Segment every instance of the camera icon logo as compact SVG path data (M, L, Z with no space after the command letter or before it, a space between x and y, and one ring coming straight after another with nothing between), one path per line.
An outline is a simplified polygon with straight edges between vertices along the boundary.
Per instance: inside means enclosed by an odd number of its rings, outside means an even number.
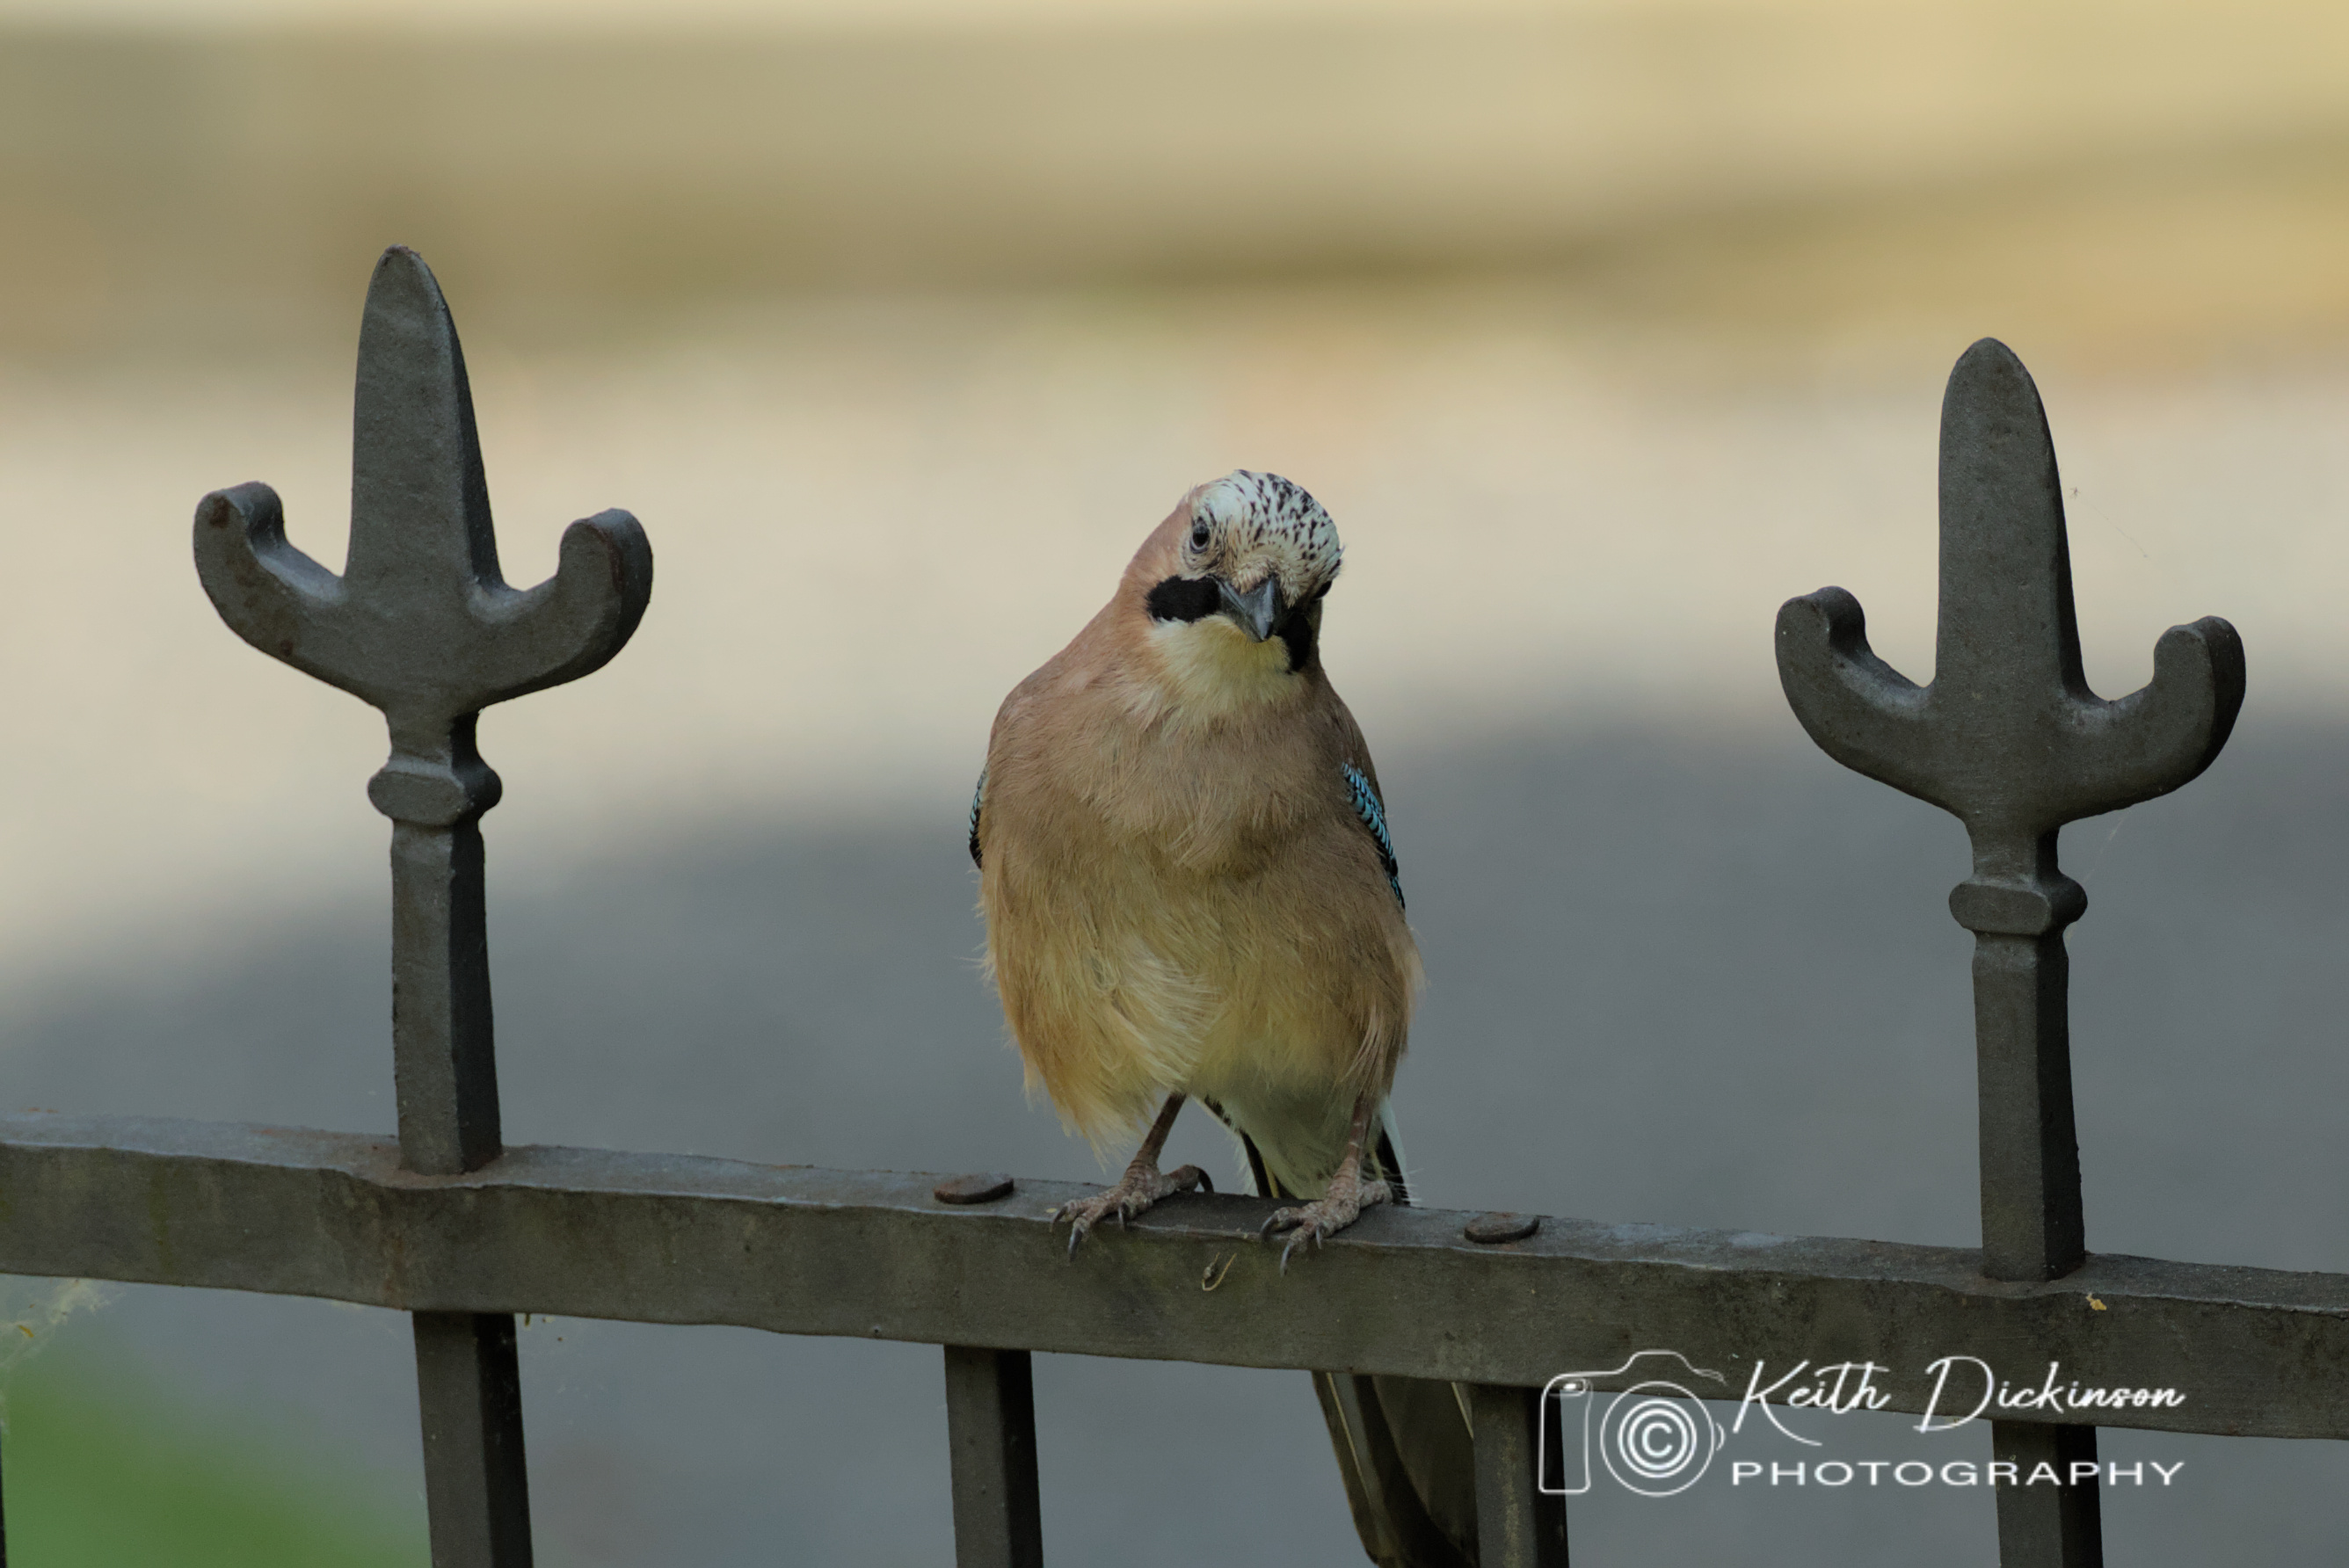
M1696 1367L1675 1351L1640 1351L1612 1370L1571 1372L1557 1375L1544 1387L1537 1487L1542 1493L1563 1496L1588 1493L1592 1484L1591 1455L1594 1446L1605 1469L1627 1490L1650 1497L1673 1496L1702 1478L1727 1436L1693 1391L1684 1384L1661 1379L1642 1380L1609 1397L1595 1390L1598 1381L1625 1377L1646 1357L1668 1357L1692 1375L1726 1383L1720 1372ZM1604 1399L1605 1410L1594 1421L1593 1409Z

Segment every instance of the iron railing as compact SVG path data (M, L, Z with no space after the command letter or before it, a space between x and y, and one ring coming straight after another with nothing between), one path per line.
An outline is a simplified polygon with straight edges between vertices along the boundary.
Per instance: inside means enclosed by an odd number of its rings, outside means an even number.
M2009 350L1985 340L1960 361L1943 407L1940 628L1934 684L1917 688L1868 652L1858 603L1834 587L1786 603L1778 617L1778 666L1795 713L1832 757L1960 815L1975 851L1951 911L1976 936L1982 1250L1379 1208L1285 1279L1257 1237L1268 1201L1184 1194L1067 1260L1048 1215L1081 1188L999 1177L936 1178L504 1144L499 1135L479 821L501 790L472 741L481 707L590 673L620 650L648 603L652 556L636 521L616 511L571 525L554 579L520 593L501 581L460 349L437 284L412 252L392 250L377 267L360 338L351 555L339 579L285 542L274 493L253 484L205 497L194 524L198 573L227 623L258 647L383 709L393 749L368 792L393 824L395 1139L171 1120L35 1114L0 1118L0 1271L320 1296L413 1314L433 1560L439 1568L521 1568L532 1555L512 1315L523 1312L931 1343L944 1346L957 1562L970 1568L1041 1562L1030 1353L1044 1351L1454 1380L1475 1418L1479 1532L1486 1568L1562 1563L1558 1504L1536 1484L1540 1388L1563 1367L1609 1367L1657 1344L1713 1366L1834 1354L1875 1364L1882 1409L1924 1411L1934 1357L2061 1366L2085 1386L2159 1387L2192 1372L2184 1405L2033 1412L1992 1425L1994 1457L2075 1476L2102 1424L2240 1436L2349 1439L2349 1278L2087 1253L2070 1087L2063 930L2086 905L2055 860L2063 823L2178 788L2216 756L2242 699L2244 665L2233 629L2211 619L2166 634L2147 690L2106 704L2082 679L2056 466L2034 386ZM2010 1568L2089 1568L2102 1558L2093 1482L1998 1489L2000 1555Z

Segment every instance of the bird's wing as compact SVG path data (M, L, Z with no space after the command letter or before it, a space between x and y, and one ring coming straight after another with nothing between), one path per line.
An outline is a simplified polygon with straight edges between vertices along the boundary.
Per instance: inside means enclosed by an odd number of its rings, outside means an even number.
M982 811L988 770L983 767L976 786L969 810L968 824L968 851L975 867L983 867L979 833Z
M1400 908L1405 902L1399 877L1399 867L1381 800L1373 779L1360 767L1349 761L1340 768L1353 810L1375 842L1381 866Z

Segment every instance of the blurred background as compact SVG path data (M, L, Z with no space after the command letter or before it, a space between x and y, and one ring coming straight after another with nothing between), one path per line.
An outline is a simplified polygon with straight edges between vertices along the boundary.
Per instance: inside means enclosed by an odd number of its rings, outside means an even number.
M2349 755L2349 11L2317 0L0 0L0 475L14 585L0 628L18 760L0 779L0 1101L388 1130L384 828L362 793L384 745L374 713L253 653L218 624L188 565L187 520L206 490L269 480L303 548L341 562L357 313L376 253L400 242L432 262L464 334L509 577L543 577L564 522L616 504L643 518L659 557L652 613L612 667L484 717L481 747L508 786L487 826L508 1137L815 1163L1092 1179L1096 1161L1023 1095L984 981L962 820L995 704L1092 614L1136 542L1190 484L1240 466L1283 471L1329 504L1349 545L1326 657L1377 750L1432 983L1397 1099L1421 1188L1437 1204L1971 1245L1976 1242L1968 942L1942 904L1966 861L1954 823L1826 762L1786 715L1768 649L1777 603L1830 582L1861 596L1878 651L1920 682L1932 673L1935 414L1948 366L1978 335L2005 338L2037 374L2064 463L2088 675L2107 696L2142 685L2164 626L2220 613L2245 634L2252 693L2228 753L2189 789L2065 834L2094 908L2073 935L2075 1036L2092 1247L2272 1267L2349 1270L2349 1210L2338 1175ZM6 1387L8 1526L26 1565L424 1562L406 1320L328 1304L16 1281ZM942 1398L934 1349L537 1319L523 1339L542 1563L936 1564L950 1558ZM1061 1563L1361 1562L1303 1377L1040 1357L1047 1542ZM1733 1494L1721 1477L1669 1503L1601 1492L1574 1515L1578 1562L1984 1563L1993 1552L1987 1497ZM2106 1503L2114 1562L2312 1561L2349 1547L2338 1446L2116 1435L2106 1456L2187 1463L2173 1487ZM1175 1153L1229 1167L1219 1139L1186 1126Z

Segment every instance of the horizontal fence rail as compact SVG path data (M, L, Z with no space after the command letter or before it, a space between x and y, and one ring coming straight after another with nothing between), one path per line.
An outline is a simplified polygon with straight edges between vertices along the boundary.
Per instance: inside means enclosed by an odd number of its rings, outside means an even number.
M1325 1244L1309 1269L1278 1273L1278 1249L1257 1239L1271 1200L1181 1194L1067 1259L1049 1212L1089 1187L1029 1181L985 1206L939 1202L934 1176L758 1165L708 1158L523 1146L462 1176L406 1172L388 1138L181 1121L37 1114L0 1118L0 1269L316 1296L416 1312L530 1313L1268 1367L1309 1367L1526 1387L1663 1345L1727 1376L1721 1397L1740 1398L1757 1356L1773 1379L1799 1362L1875 1361L1889 1410L1923 1411L1938 1357L1975 1355L2015 1382L2037 1385L2051 1360L2082 1387L2162 1388L2190 1380L2179 1407L2066 1411L2060 1420L2239 1436L2349 1439L2338 1370L2349 1362L2349 1276L2095 1255L2061 1282L1992 1282L1975 1250L1549 1219L1529 1238L1495 1246L1466 1240L1467 1213L1381 1207Z

